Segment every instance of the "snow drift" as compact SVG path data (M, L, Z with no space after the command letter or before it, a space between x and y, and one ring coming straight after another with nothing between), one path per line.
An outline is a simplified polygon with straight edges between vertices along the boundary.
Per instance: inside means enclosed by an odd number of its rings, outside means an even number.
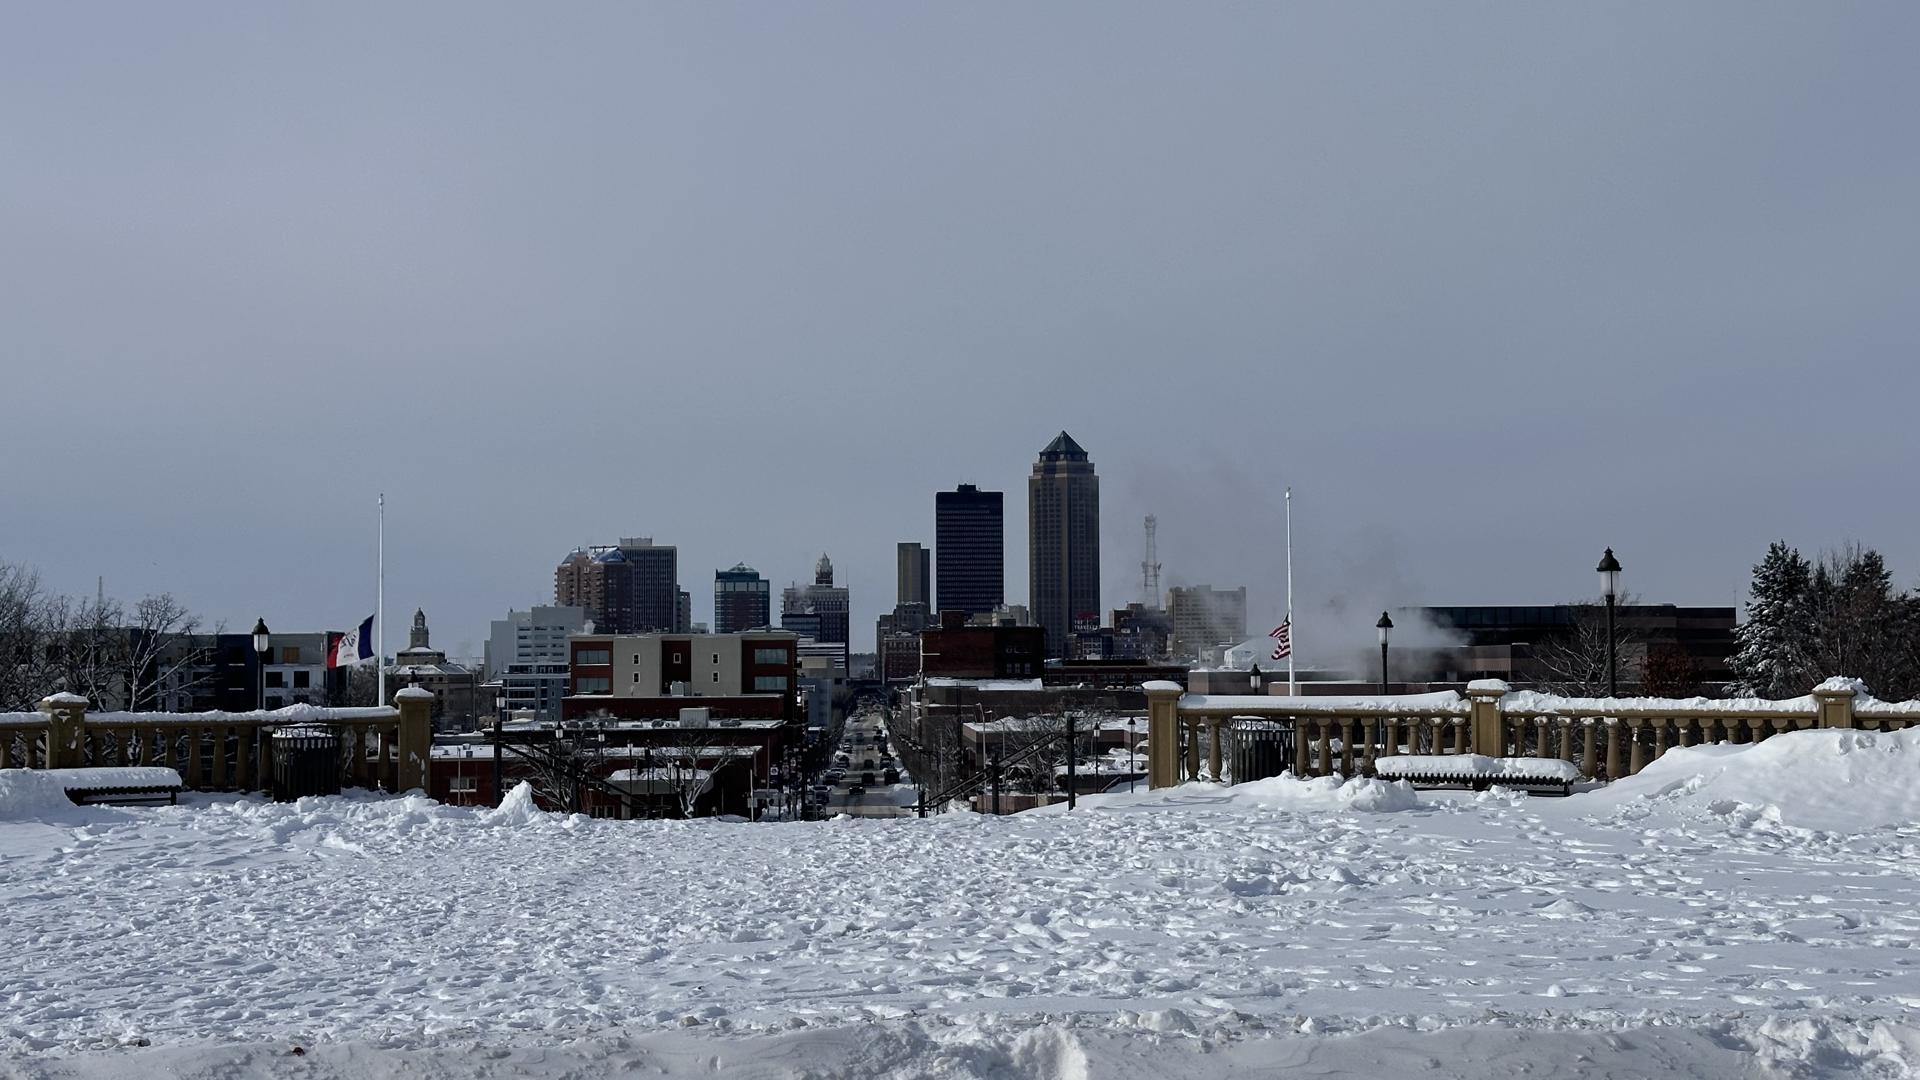
M1849 833L1920 822L1920 729L1889 733L1837 729L1789 732L1750 745L1720 744L1670 749L1638 774L1576 799L1619 813L1661 812L1716 815L1754 823L1774 823L1802 829Z
M48 770L0 769L0 821L23 821L73 817L79 810L67 795L64 784Z

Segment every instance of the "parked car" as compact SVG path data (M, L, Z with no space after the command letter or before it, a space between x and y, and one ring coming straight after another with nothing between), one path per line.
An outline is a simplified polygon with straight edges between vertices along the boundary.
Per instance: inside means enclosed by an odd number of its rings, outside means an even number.
M826 776L830 784L838 784L845 777L846 773L844 769L836 767L827 771Z
M893 767L887 767L883 773L883 782L887 784L898 784L900 781L900 775L898 769Z

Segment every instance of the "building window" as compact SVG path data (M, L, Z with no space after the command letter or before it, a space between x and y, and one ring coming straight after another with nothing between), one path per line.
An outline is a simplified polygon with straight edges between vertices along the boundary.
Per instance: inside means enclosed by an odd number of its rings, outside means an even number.
M718 653L712 653L712 663L717 666L720 662L720 657Z
M719 682L720 676L718 671L711 672L711 680L714 684Z
M281 651L281 664L298 664L300 661L300 649L297 647L283 647Z
M789 662L787 652L782 649L756 648L754 652L754 663L758 665L781 665Z
M265 673L265 685L270 688L280 688L285 686L284 673L279 671L269 671Z
M601 649L582 649L575 652L574 657L574 663L584 666L593 665L611 665L611 654L610 649Z
M634 672L632 675L632 684L639 684L641 680L640 672Z
M310 688L310 671L302 669L293 672L293 687L297 689Z
M605 694L611 691L611 679L606 677L591 677L583 676L575 679L575 694Z
M475 793L478 789L478 777L470 776L456 776L449 779L449 789L450 793Z
M787 688L787 679L783 676L756 676L754 682L754 690L759 691L769 691L784 692Z
M672 655L671 664L678 665L683 663L682 654L678 652L674 652ZM636 665L638 662L638 657L636 657Z

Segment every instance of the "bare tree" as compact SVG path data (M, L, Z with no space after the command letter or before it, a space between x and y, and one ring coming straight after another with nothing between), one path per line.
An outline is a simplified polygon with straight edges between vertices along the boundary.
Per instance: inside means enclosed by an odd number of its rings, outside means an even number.
M532 745L520 758L529 772L528 780L542 801L562 812L581 812L585 807L587 783L584 778L590 775L597 776L597 771L605 759L605 745L598 737L598 733L572 726L563 725L556 728L552 742Z
M1541 669L1541 683L1549 692L1578 697L1595 697L1607 694L1609 653L1605 604L1582 603L1569 605L1573 612L1572 622L1563 633L1535 645L1534 656ZM1646 646L1642 636L1621 626L1617 617L1612 649L1619 685L1629 687L1640 684ZM1630 595L1619 599L1622 608L1634 602Z
M59 689L57 637L68 621L67 601L44 591L37 571L22 565L0 562L0 711L29 711L45 696Z
M176 694L189 691L205 677L199 673L205 668L201 651L192 644L201 627L200 619L169 593L145 596L134 606L130 622L118 637L120 650L116 658L123 679L127 708L158 707L163 693ZM224 631L224 625L216 625L211 632L216 635Z
M726 748L705 746L656 747L653 754L654 773L664 778L675 794L682 816L692 818L699 804L714 787L714 776L731 761Z

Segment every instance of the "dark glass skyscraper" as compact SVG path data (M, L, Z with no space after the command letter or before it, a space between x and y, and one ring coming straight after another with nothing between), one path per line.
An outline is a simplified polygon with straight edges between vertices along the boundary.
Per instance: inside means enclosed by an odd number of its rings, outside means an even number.
M1070 633L1078 623L1100 624L1099 484L1088 454L1063 430L1039 455L1029 479L1030 605L1035 622L1045 629L1048 657L1067 656Z
M991 612L1004 603L1004 516L1002 491L982 491L970 484L962 484L954 491L936 492L935 581L935 610L957 610L972 614Z

